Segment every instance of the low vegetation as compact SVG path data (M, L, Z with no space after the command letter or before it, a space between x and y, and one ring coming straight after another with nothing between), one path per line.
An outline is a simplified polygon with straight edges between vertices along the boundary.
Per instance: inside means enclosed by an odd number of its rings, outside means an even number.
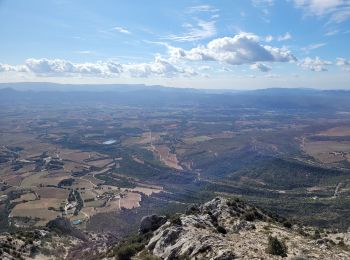
M269 236L268 241L268 245L266 249L266 252L273 255L279 255L277 256L287 257L287 247L284 242L278 239L277 237Z

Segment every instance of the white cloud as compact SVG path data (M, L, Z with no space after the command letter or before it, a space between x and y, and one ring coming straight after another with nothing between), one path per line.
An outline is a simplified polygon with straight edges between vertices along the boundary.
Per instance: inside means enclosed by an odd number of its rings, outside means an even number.
M120 33L127 34L131 34L131 32L125 28L117 26L118 27L114 27L113 30L116 31Z
M345 58L337 58L336 63L337 66L350 66L350 60L346 60Z
M346 7L341 8L341 10L339 10L333 13L331 17L331 20L337 23L340 23L346 21L350 16L350 2L347 2L348 6Z
M300 50L307 52L307 53L311 51L322 47L328 44L326 43L318 43L314 44L311 44L306 47L305 47Z
M271 67L267 66L266 64L260 63L257 63L250 65L250 68L254 70L260 70L262 72L266 72L271 71Z
M108 76L109 72L108 66L109 62L85 63L73 63L69 61L58 59L51 60L47 59L31 59L26 59L25 65L29 71L38 75L53 76L59 75L63 75L84 74L89 75Z
M277 37L277 40L280 41L284 41L288 40L292 38L291 34L288 32L283 35Z
M172 64L168 61L160 57L156 57L154 62L148 63L131 64L127 64L123 65L123 71L128 74L132 77L144 77L155 76L170 77L174 77L179 75L188 76L195 76L196 74L192 69L179 67Z
M186 42L187 41L196 41L204 39L209 38L215 35L216 33L215 21L208 21L198 20L196 24L187 23L182 26L188 31L184 33L179 35L175 35L173 34L166 37L166 39L174 41Z
M332 63L332 62L324 60L322 60L318 57L317 57L314 59L307 57L298 63L299 66L305 70L316 71L314 72L328 71L327 66L331 65Z
M348 60L344 58L337 58L336 61L336 65L340 67L345 71L350 71L350 60Z
M89 55L90 54L94 54L94 51L87 50L84 50L80 51L75 52L79 54L84 54Z
M329 16L330 22L334 22L339 23L346 21L350 16L350 0L294 0L296 7L303 9L306 15L317 16Z
M198 5L196 6L192 6L188 8L187 12L190 13L207 12L217 12L220 10L216 8L215 8L210 5Z
M266 6L270 6L274 5L274 0L252 0L252 2L253 6L258 7Z
M0 62L0 72L4 72L17 71L17 70L15 66L13 66L6 64L1 64Z
M263 77L268 78L272 79L275 78L280 78L280 75L276 74L268 74Z
M205 66L201 66L197 68L200 70L209 70L212 68L209 66L203 65Z
M28 72L40 77L72 77L87 76L104 78L117 77L131 77L135 78L140 77L170 77L181 76L190 77L198 75L193 69L185 66L178 66L165 59L157 56L153 62L143 63L137 63L123 64L112 61L107 61L105 62L99 61L95 63L72 63L74 62L58 59L50 60L45 58L41 59L27 59L24 65L14 66L6 64L0 64L0 72Z
M209 38L215 36L217 32L216 25L216 21L220 16L218 13L220 10L210 5L203 4L205 5L199 5L188 7L184 12L189 16L188 21L182 25L183 33L171 34L161 38L172 41L186 42L197 41Z
M284 35L280 35L276 36L268 35L265 37L265 42L272 42L273 40L282 41L290 40L292 37L292 35L288 32L287 31Z
M23 65L14 66L6 64L0 64L0 72L25 72L40 77L80 77L113 78L118 77L129 78L127 77L136 78L142 77L149 78L159 78L188 77L201 76L197 72L204 68L203 66L208 66L208 62L213 62L215 66L222 67L226 65L241 65L246 64L251 65L251 68L266 72L272 69L264 63L269 62L292 62L297 60L287 48L279 48L260 43L260 39L256 34L242 32L232 37L226 37L214 39L205 45L199 45L188 50L172 46L166 43L160 42L153 42L167 47L167 55L163 57L157 54L155 59L149 62L121 63L112 60L104 61L77 63L71 61L60 59L35 59L33 58L27 59Z
M339 30L335 29L336 30L331 30L326 32L324 35L327 36L331 36L335 35L339 33Z
M215 61L225 63L232 65L251 64L258 62L283 62L296 61L296 59L288 49L284 48L278 48L267 45L260 44L258 36L250 33L241 32L233 37L225 37L212 40L206 46L200 45L187 51L183 49L170 46L168 46L168 50L171 60L176 60L181 59L191 61Z
M261 14L260 18L265 22L268 23L270 23L270 10L272 6L273 6L275 1L273 0L251 0L252 5L256 8L260 10Z
M269 42L273 41L274 37L271 35L267 35L265 38L266 43L267 42Z

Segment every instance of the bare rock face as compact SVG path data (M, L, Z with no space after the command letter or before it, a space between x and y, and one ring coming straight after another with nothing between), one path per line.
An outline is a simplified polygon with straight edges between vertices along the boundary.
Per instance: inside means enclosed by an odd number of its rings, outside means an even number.
M228 200L224 198L217 198L200 206L192 207L187 213L176 218L168 221L155 231L146 248L154 255L162 259L168 260L175 259L203 259L220 260L243 259L282 259L282 256L270 254L267 250L268 246L268 241L270 236L277 237L286 245L287 255L287 259L327 259L350 259L350 253L343 247L338 246L328 247L318 244L316 240L301 234L295 230L286 227L276 220L259 209L248 205L239 200Z
M157 229L166 222L166 218L165 216L151 215L150 216L146 216L141 219L140 228L140 232L144 234L145 233L156 230Z

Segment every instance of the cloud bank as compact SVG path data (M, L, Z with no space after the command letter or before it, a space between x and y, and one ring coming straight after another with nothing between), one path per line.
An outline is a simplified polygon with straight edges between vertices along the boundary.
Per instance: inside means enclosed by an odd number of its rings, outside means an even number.
M173 46L167 43L157 43L166 47L167 52L164 56L157 54L153 61L136 63L121 63L114 60L91 62L77 63L62 59L49 59L43 58L39 59L31 58L26 60L24 64L18 65L0 64L0 73L29 73L39 77L86 77L113 78L121 77L126 78L167 78L204 76L201 68L205 67L210 69L210 64L214 67L231 68L225 71L229 73L237 66L244 65L249 66L253 70L264 72L268 72L272 70L271 63L295 63L302 69L316 72L327 71L332 62L317 57L313 58L307 57L298 61L289 49L276 47L262 43L257 35L250 33L242 32L230 37L221 37L210 41L205 45L199 45L189 49L185 49ZM350 61L343 58L338 58L335 63L345 71L350 71ZM310 46L309 49L315 49L323 46L323 43ZM265 39L262 40L266 43Z
M252 64L258 62L289 62L298 60L287 48L278 48L267 45L262 45L259 41L259 37L254 34L241 32L233 37L228 37L218 38L211 41L206 45L201 45L197 47L187 50L170 46L168 47L171 60L177 60L181 59L191 61L215 61L232 65Z
M146 78L151 76L158 77L168 77L183 76L188 77L197 75L191 68L177 66L158 56L152 62L146 63L124 64L113 61L107 61L105 62L99 61L95 63L72 63L74 62L58 59L49 60L45 58L39 59L35 59L31 58L26 60L24 65L13 66L6 64L0 64L0 72L21 72L32 73L38 76L45 77L54 77L61 76L65 77L84 76L102 77L102 78L126 76L127 77L142 77Z

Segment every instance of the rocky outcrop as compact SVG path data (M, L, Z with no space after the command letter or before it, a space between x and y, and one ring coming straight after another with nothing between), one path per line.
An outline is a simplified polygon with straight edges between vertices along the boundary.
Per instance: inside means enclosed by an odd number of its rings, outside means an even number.
M147 246L150 253L162 259L170 260L173 259L207 259L218 260L241 259L281 259L283 255L287 255L287 259L350 259L350 254L347 250L348 246L342 242L336 241L332 243L320 243L320 238L314 239L305 232L300 232L300 227L287 225L284 225L275 218L252 206L246 204L239 200L230 200L223 198L217 198L202 205L192 207L187 213L169 220L163 225L155 231ZM271 255L275 251L268 250L270 238L277 238L285 248L283 254L279 255Z
M166 218L165 216L151 215L150 216L146 216L141 219L140 228L140 232L144 234L148 232L153 231L157 229L166 222Z
M62 234L72 236L86 242L87 240L88 242L88 237L80 230L73 227L68 219L60 217L57 217L57 218L48 222L46 226L50 231L54 231L60 234Z

